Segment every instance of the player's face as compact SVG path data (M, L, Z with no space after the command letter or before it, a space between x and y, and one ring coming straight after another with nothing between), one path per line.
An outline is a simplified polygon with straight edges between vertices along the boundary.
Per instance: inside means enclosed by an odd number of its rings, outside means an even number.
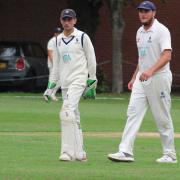
M77 21L75 18L66 17L62 19L61 18L61 23L63 27L63 29L68 31L73 29L73 28Z
M145 26L151 25L155 16L155 14L156 12L151 10L141 9L139 9L139 18L142 24Z

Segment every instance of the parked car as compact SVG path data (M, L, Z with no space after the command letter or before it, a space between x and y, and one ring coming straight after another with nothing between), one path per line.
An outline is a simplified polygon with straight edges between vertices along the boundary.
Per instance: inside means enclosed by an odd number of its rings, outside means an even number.
M30 91L32 91L39 87L43 87L47 86L48 78L47 57L47 55L39 43L34 42L14 41L0 41L0 88L3 87L7 87L14 86L19 87L23 90Z

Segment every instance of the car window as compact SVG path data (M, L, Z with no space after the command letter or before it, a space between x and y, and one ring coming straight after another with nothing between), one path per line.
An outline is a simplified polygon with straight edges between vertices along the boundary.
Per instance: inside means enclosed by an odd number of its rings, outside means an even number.
M19 49L17 47L13 47L5 45L0 45L0 56L6 57L7 56L19 56L20 54Z
M32 50L35 57L40 57L44 58L45 56L43 49L38 45L32 45Z
M24 55L25 56L29 57L33 57L33 55L32 46L29 44L25 44L21 46L23 47L22 48Z

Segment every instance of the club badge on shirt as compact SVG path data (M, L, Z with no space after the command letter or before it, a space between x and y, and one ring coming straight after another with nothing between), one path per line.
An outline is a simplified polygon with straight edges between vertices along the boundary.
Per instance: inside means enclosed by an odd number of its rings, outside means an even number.
M145 47L140 47L138 48L139 60L143 60L144 58L147 54L147 48Z
M71 60L71 58L69 54L68 53L64 53L62 57L63 57L63 62L66 64L70 62Z
M150 43L152 43L152 40L151 36L150 36L147 42Z

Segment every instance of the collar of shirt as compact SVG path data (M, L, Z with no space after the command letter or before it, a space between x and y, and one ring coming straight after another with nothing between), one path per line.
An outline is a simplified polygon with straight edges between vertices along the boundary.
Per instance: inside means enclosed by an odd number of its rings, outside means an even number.
M65 36L63 31L62 36L62 38L70 38L68 37L76 36L77 35L77 31L78 31L74 26L74 30L69 36Z

